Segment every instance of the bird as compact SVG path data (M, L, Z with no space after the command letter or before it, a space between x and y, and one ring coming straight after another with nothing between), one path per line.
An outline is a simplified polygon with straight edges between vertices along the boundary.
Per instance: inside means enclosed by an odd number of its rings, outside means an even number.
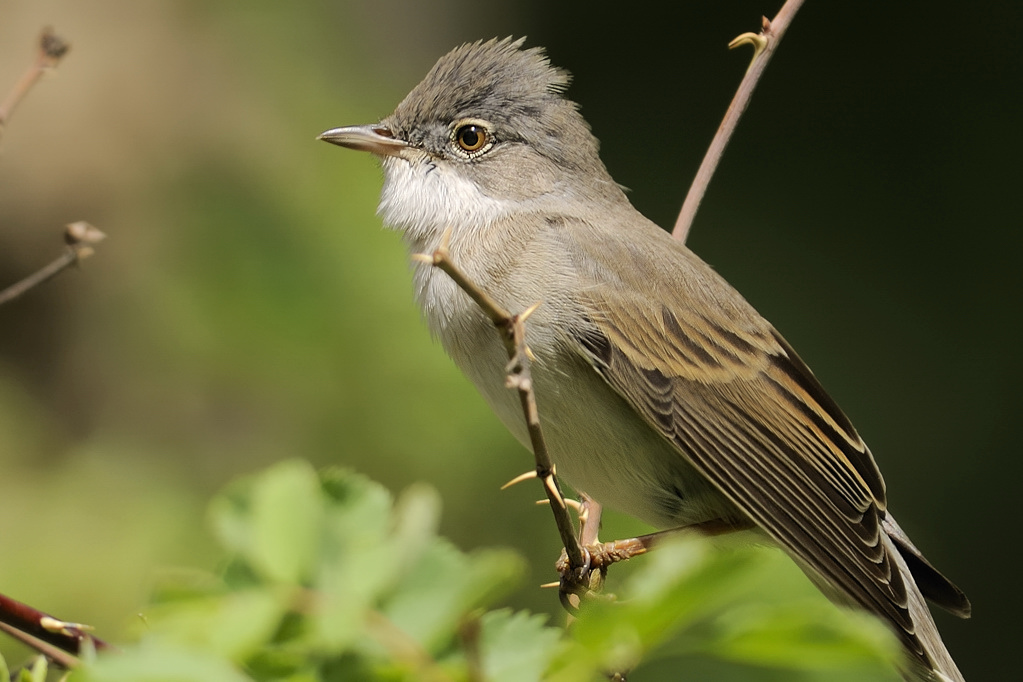
M684 245L635 209L600 159L597 138L566 91L570 75L552 64L542 47L524 47L524 39L495 39L463 44L442 57L389 115L374 124L332 128L318 136L326 142L376 155L384 172L379 208L384 224L400 233L411 254L433 253L442 243L468 279L508 310L524 310L539 303L526 324L526 342L532 354L532 380L542 428L560 478L598 502L665 529L717 522L754 531L786 552L827 597L875 614L893 630L907 653L899 671L907 681L960 682L964 679L942 640L925 600L965 618L972 610L966 595L927 561L889 512L886 486L872 454L848 418L785 339L725 279ZM447 275L426 263L413 263L414 294L430 330L510 431L528 448L530 441L518 397L505 386L506 351L489 318Z

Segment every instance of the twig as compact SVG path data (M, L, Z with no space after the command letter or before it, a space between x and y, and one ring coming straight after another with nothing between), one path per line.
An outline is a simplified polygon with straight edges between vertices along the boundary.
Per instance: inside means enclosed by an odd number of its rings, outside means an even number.
M74 668L83 652L110 648L107 643L91 635L89 626L60 620L21 602L0 594L0 630L37 651L64 668ZM0 292L0 305L12 300L55 276L72 265L93 254L93 246L106 237L103 233L83 220L66 226L65 233L66 250L61 256L31 275ZM0 138L13 111L43 74L55 68L69 48L69 44L55 34L51 28L45 28L40 35L36 58L0 105Z
M754 45L754 55L734 97L703 159L687 195L671 235L680 241L685 241L697 211L726 146L749 102L753 92L770 59L788 27L804 0L787 0L772 21L762 17L762 29L759 34L749 33L742 34L729 43L730 49L747 44Z
M7 121L15 108L38 80L47 72L55 68L70 47L68 43L54 33L52 28L48 27L42 31L39 41L36 60L26 71L16 84L0 106L0 137L2 137Z
M481 653L482 624L478 612L470 614L460 625L458 632L466 662L467 682L484 682L487 678L484 669Z
M22 295L31 289L52 278L69 267L90 256L94 253L93 246L105 238L105 234L87 222L80 221L67 225L65 232L65 241L67 245L64 253L52 262L20 281L0 291L0 306Z
M539 304L533 306L520 314L514 315L507 311L472 282L467 277L451 260L448 248L448 236L446 232L439 247L431 254L417 254L412 258L438 268L444 272L464 291L471 297L490 318L500 333L509 357L507 372L509 387L517 390L525 416L536 463L536 476L542 480L571 568L579 571L581 577L588 567L587 553L579 544L563 497L556 483L555 468L550 457L541 428L531 379L530 362L531 353L525 343L525 321Z
M43 654L66 668L74 667L77 663L83 647L90 646L97 650L109 649L110 645L90 633L88 626L62 621L25 604L4 595L0 594L0 629Z

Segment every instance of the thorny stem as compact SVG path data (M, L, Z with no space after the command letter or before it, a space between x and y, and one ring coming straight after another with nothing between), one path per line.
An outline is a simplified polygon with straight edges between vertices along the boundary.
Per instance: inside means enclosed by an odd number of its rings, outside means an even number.
M431 254L419 254L413 258L438 268L447 274L464 291L471 297L490 318L500 334L509 358L507 369L508 386L517 390L526 420L536 464L536 474L544 483L544 489L550 504L571 568L578 569L587 566L586 554L577 540L571 519L555 478L555 468L549 454L540 424L531 377L530 362L531 354L525 342L525 320L536 309L536 305L517 315L511 314L473 283L452 261L448 249L448 234L444 235L440 246Z
M747 33L740 35L729 44L729 49L746 44L752 44L754 48L753 58L721 123L703 159L687 195L671 235L679 241L685 242L696 213L724 151L741 117L748 105L754 90L767 65L788 27L804 0L787 0L773 21L762 17L762 29L759 34Z

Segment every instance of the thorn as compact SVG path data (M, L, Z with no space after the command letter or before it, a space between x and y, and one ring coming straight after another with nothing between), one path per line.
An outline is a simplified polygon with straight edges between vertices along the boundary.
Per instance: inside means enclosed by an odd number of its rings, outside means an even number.
M580 516L580 520L583 520L583 515L585 514L585 510L582 504L576 500L569 498L562 498L564 505L576 511ZM546 498L543 499L537 500L535 504L539 506L544 505L550 505L550 500Z
M540 307L543 301L538 301L529 307L524 311L518 315L518 322L523 323Z
M415 253L410 256L411 261L419 262L431 265L435 265L435 259L433 255L422 253Z
M83 631L90 631L94 629L91 625L63 621L47 616L42 616L39 621L39 625L49 632L60 633L67 635L72 633L74 630Z
M535 362L536 358L529 346L524 346L524 352L531 362Z
M539 588L544 589L556 588L560 587L560 582L553 582L549 583L541 584Z
M442 236L440 244L437 249L437 253L447 254L449 251L450 239L452 231L449 225L445 230Z
M524 473L514 478L499 488L504 490L512 486L527 480L537 478L537 472L533 470Z
M727 45L730 50L743 45L753 45L754 51L752 61L756 60L766 48L768 44L768 40L764 35L747 32L738 36Z
M544 483L547 488L550 497L558 501L559 505L563 508L567 506L564 499L561 495L557 488L554 477L553 466L552 469L552 473L543 478Z

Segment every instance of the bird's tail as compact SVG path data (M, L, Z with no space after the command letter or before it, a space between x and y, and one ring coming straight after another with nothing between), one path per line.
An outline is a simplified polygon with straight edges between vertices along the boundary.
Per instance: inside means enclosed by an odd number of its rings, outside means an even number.
M970 617L970 604L963 592L929 564L915 547L891 516L887 515L883 523L886 536L884 541L891 557L903 577L906 589L908 608L914 628L913 633L902 633L910 635L910 642L920 646L909 648L909 662L901 668L903 676L908 682L966 682L945 646L929 609L926 598L930 599L940 606L960 617Z

